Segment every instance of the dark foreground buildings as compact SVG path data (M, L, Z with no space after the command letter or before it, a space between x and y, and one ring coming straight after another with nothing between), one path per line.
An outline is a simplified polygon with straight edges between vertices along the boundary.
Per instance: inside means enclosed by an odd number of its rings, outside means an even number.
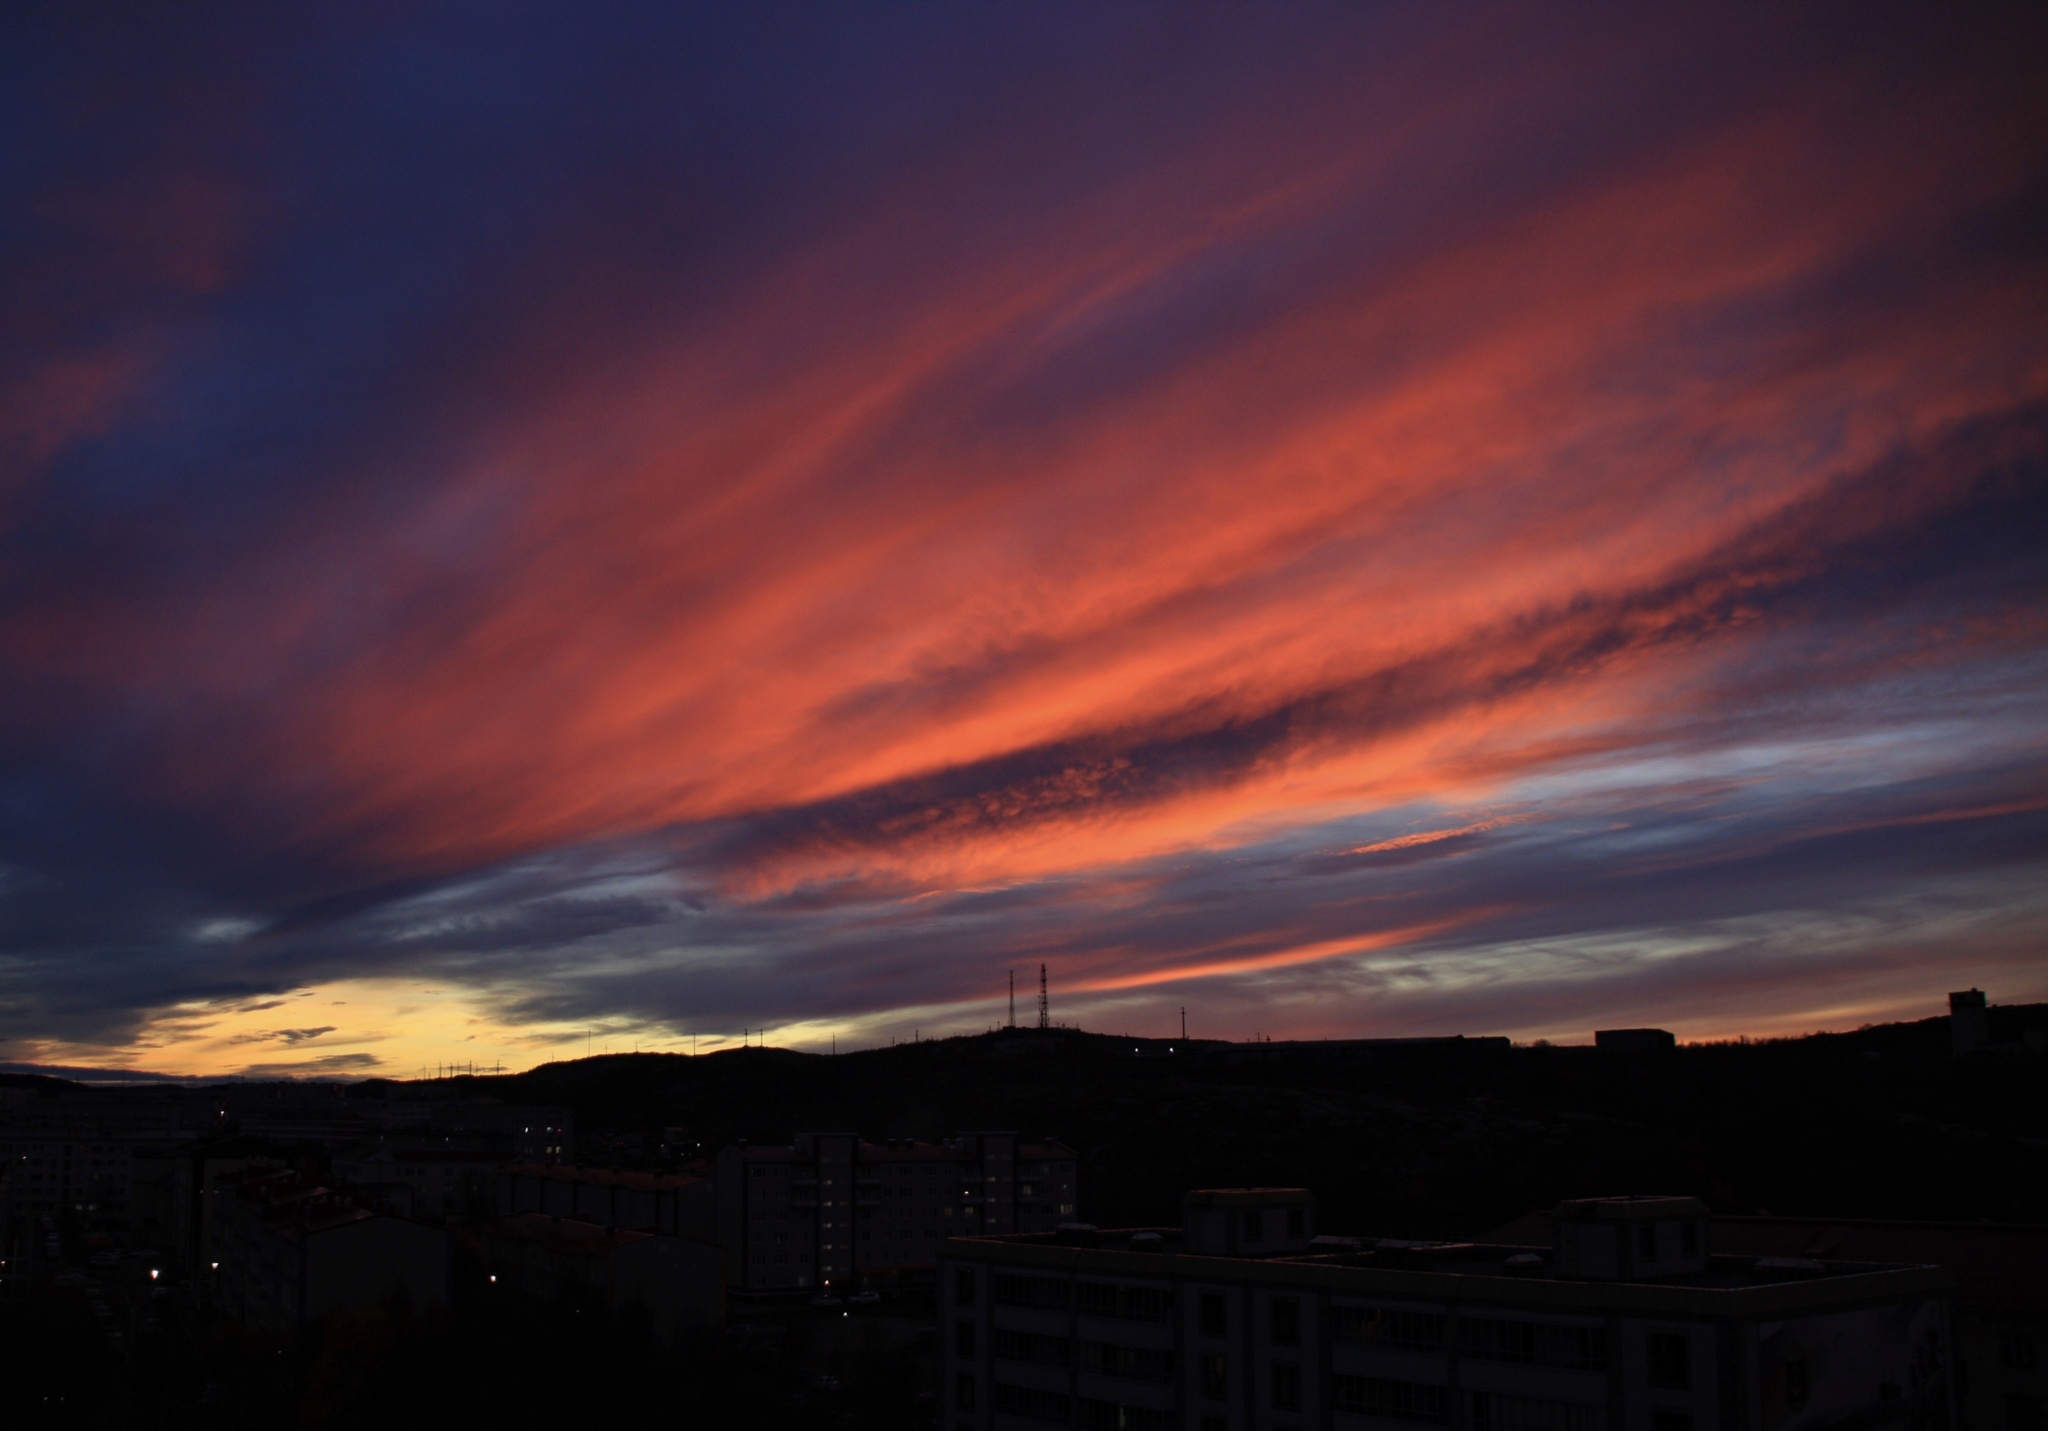
M1929 1431L1952 1425L1948 1274L1939 1268L1801 1256L1716 1255L1705 1206L1690 1198L1606 1198L1561 1204L1548 1246L1367 1241L1316 1236L1313 1200L1301 1190L1248 1189L1190 1194L1181 1228L1110 1232L1075 1226L1051 1234L986 1236L948 1242L940 1263L943 1425L950 1431L1027 1431L1054 1426L1143 1431L1399 1431L1420 1426L1475 1431Z
M1065 1145L1026 1139L1013 1132L964 1133L939 1142L905 1139L865 1140L852 1133L802 1133L790 1145L736 1144L720 1151L715 1176L717 1241L727 1254L728 1283L735 1291L772 1294L847 1285L864 1277L930 1270L946 1237L992 1233L1050 1231L1076 1215L1077 1158Z
M2048 1431L2048 1229L2009 1224L1741 1215L1710 1217L1707 1234L1716 1251L1736 1257L1938 1265L1954 1278L1951 1368L1957 1431ZM1486 1234L1489 1242L1548 1243L1553 1235L1552 1215L1537 1212Z

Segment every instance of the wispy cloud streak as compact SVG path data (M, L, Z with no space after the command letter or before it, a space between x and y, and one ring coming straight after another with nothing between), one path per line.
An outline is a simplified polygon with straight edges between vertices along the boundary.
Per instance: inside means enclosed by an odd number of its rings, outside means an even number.
M0 361L0 666L0 1051L206 1039L351 1037L348 1023L228 1026L180 1010L412 974L459 985L509 1038L612 1018L650 1031L963 1018L1009 960L1048 961L1102 1018L1203 986L1262 1028L1536 1016L1548 994L1717 1030L1781 1003L1799 929L1823 928L1843 988L1896 989L1915 957L1941 985L1952 890L1989 904L1970 948L2026 988L2038 855L2048 491L2048 129L2031 95L2045 36L2020 12L1415 11L1010 13L561 11L511 6L486 45L458 7L320 21L230 11L173 38L82 33L61 9L16 19L28 148L0 179L21 199L0 304L32 338Z

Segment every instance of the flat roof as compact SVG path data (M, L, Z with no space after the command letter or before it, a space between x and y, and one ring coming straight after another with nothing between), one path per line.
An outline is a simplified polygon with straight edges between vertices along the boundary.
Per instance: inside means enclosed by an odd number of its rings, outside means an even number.
M1712 1252L1760 1257L1834 1258L1885 1263L1939 1266L1956 1277L1958 1299L1967 1305L2026 1311L2048 1311L2048 1225L1766 1215L1711 1215L1706 1240ZM1534 1212L1485 1233L1486 1241L1548 1246L1555 1226L1551 1212Z

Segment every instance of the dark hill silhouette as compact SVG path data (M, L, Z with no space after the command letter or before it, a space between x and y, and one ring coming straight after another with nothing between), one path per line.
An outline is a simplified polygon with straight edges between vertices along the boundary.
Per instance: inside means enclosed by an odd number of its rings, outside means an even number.
M1014 1030L829 1056L762 1047L704 1055L618 1054L545 1065L517 1076L355 1086L354 1097L446 1096L463 1091L574 1107L583 1160L633 1166L662 1162L663 1129L679 1129L708 1152L735 1138L782 1141L799 1129L853 1129L873 1138L1003 1128L1062 1138L1081 1154L1081 1217L1110 1226L1171 1219L1186 1188L1254 1183L1308 1185L1322 1196L1326 1228L1417 1235L1467 1234L1569 1196L1645 1191L1698 1194L1719 1211L2048 1222L2048 1055L2021 1053L1952 1058L1946 1017L1803 1038L1687 1046L1662 1055L1616 1055L1587 1048L1319 1043L1232 1044L1133 1039L1068 1030ZM2048 1006L2007 1009L2007 1020L2048 1023Z

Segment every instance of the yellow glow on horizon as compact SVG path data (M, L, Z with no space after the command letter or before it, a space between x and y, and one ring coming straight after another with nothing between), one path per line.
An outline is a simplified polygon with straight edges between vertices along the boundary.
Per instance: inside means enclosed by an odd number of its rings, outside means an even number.
M195 1076L415 1078L454 1068L518 1072L555 1059L656 1046L674 1052L677 1036L666 1028L615 1019L584 1026L542 1024L514 1026L493 1015L483 993L444 982L399 978L336 981L269 996L179 1004L155 1013L130 1041L117 1045L47 1041L22 1051L36 1062ZM723 1041L705 1039L700 1047L715 1048Z

